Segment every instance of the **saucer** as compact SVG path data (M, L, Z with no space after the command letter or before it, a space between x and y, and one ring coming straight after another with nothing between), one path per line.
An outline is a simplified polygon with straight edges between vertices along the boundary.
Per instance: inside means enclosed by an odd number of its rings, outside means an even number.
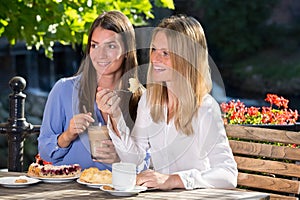
M110 186L112 188L114 187L110 184L106 184L108 185L104 185L100 187L100 191L101 190L115 196L132 196L137 194L143 191L146 191L147 189L147 187L143 186L135 186L134 189L126 191L122 191L113 189L111 190L102 188L105 186Z
M18 177L1 177L0 180L0 185L2 185L4 187L13 188L17 188L28 187L30 185L35 184L41 181L38 179L31 178L24 176L20 176ZM22 183L16 183L17 178L18 179L23 179L27 181L28 182Z

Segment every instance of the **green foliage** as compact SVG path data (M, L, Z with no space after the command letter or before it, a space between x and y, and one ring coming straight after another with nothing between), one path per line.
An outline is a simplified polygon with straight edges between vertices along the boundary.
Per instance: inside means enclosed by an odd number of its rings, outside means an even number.
M221 60L234 60L246 56L255 52L261 48L268 39L271 34L271 26L267 26L267 20L270 16L272 9L277 2L278 1L260 0L243 1L239 0L199 0L197 6L202 9L204 13L203 18L203 22L208 40L214 48L216 48L220 53Z
M278 81L282 81L286 82L296 77L300 77L300 63L299 59L300 55L300 49L285 50L287 49L281 46L286 43L282 43L280 47L264 50L235 63L232 69L231 74L233 76L238 76L241 80L245 80L250 77L257 75L261 76L263 80L267 80L275 84ZM294 41L296 37L290 37L292 41L297 44L298 43Z
M25 41L28 48L32 48L33 46L37 49L43 47L47 56L52 58L53 49L52 48L55 42L59 42L63 44L82 45L80 44L86 45L88 30L95 18L104 11L115 10L120 10L127 16L135 26L145 25L147 19L154 18L152 11L153 6L150 0L2 0L0 6L0 36L7 37L11 44L13 45L18 41ZM174 5L173 0L155 0L154 6L165 7L170 9L174 9Z

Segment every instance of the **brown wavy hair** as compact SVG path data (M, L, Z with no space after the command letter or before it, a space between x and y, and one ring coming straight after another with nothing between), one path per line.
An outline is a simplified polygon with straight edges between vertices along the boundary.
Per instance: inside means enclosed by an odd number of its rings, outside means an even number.
M129 86L129 78L137 78L137 59L135 43L135 34L133 26L128 18L122 13L118 11L109 11L103 13L96 18L93 23L90 29L88 37L88 41L83 59L79 69L76 75L81 75L80 83L79 88L79 111L84 113L83 106L84 104L87 110L93 112L93 116L95 116L94 109L95 95L97 88L97 74L90 57L91 39L94 31L98 26L104 29L113 31L121 35L122 40L124 44L125 50L125 57L122 64L122 75L119 86L115 89L123 89L127 90ZM121 95L122 103L128 105L121 105L121 108L125 106L130 110L133 121L135 120L137 103L139 98L141 94L138 92L131 96L130 102L123 100L126 95Z

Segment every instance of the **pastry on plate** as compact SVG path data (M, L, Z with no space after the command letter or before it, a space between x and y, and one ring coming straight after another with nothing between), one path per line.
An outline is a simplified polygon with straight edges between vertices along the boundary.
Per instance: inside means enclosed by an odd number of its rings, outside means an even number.
M74 177L79 176L81 172L81 168L79 164L65 165L55 166L51 164L53 163L47 162L42 159L37 155L36 158L36 162L31 164L28 169L28 173L27 171L28 176L40 178L61 178Z
M108 170L99 170L99 169L95 167L90 167L92 168L85 169L81 174L79 178L80 181L88 183L97 184L111 184L112 182L112 173Z

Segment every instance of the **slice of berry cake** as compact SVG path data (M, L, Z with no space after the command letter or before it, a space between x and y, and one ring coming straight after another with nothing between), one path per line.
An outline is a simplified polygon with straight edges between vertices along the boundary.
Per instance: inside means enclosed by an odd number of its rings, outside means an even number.
M37 154L36 158L36 162L31 164L28 169L28 173L27 171L28 176L38 177L45 178L60 178L75 177L79 176L81 172L81 168L79 164L68 165L64 165L56 166L52 165L52 163L44 161Z

